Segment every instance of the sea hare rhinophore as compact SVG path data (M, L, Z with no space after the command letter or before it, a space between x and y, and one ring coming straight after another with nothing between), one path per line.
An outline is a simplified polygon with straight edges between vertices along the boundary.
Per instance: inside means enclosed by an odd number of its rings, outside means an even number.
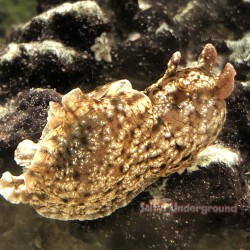
M226 107L224 99L228 97L233 90L235 71L232 65L228 63L218 77L210 74L217 58L216 50L211 44L207 44L200 55L196 66L176 70L180 60L180 52L174 53L168 64L168 68L162 78L142 92L133 89L130 82L126 80L115 81L99 87L86 95L78 87L62 97L62 104L50 102L50 106L47 125L44 129L40 140L36 144L29 140L25 140L19 144L15 152L15 159L18 164L24 167L24 174L18 177L12 176L9 172L5 172L0 181L0 193L9 201L13 203L29 203L40 214L46 217L64 220L89 220L109 215L117 209L126 205L137 195L160 177L166 176L187 167L195 156L215 140L225 121Z

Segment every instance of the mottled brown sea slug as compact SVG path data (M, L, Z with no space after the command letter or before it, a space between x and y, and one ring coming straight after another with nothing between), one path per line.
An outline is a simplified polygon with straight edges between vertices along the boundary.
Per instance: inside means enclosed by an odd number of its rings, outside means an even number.
M27 140L22 141L18 146L15 152L15 159L18 164L24 167L24 173L20 176L12 176L9 172L5 172L0 181L0 194L12 203L28 203L40 214L46 217L63 220L90 220L109 215L117 209L127 205L134 198L151 184L163 177L187 167L197 154L215 140L225 121L226 107L224 99L228 97L233 90L235 71L232 65L228 63L218 77L214 76L211 71L217 59L216 49L210 44L206 44L195 66L177 70L181 56L180 52L174 53L168 64L168 68L162 78L142 92L133 89L129 80L121 80L109 83L99 87L87 94L83 93L78 87L62 97L62 103L50 102L47 124L38 143Z

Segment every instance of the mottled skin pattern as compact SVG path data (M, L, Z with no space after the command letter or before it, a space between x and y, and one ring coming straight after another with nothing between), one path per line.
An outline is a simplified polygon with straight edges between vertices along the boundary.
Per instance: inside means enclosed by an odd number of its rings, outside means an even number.
M37 212L46 217L64 220L84 219L94 219L109 215L117 209L126 205L137 195L160 177L165 176L182 169L187 166L196 155L215 140L222 127L225 120L226 110L224 99L229 96L233 88L235 72L232 65L227 64L218 78L210 74L217 57L216 51L211 44L207 44L200 55L196 66L176 71L180 60L180 53L176 52L169 61L167 71L160 80L142 92L133 89L129 81L125 80L116 81L102 86L88 94L84 94L80 89L75 89L62 97L62 104L50 102L48 122L44 130L40 141L36 144L28 140L21 142L16 150L15 159L19 165L25 166L24 175L17 177L13 176L8 172L4 173L0 183L0 192L9 201L15 203L29 203Z

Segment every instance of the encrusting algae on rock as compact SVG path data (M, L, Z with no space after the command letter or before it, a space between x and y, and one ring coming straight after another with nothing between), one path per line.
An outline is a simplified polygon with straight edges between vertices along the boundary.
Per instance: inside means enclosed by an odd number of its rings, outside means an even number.
M23 175L16 177L5 171L0 181L0 193L9 201L13 203L29 203L40 214L46 217L63 220L90 220L109 215L117 209L126 205L141 192L160 178L181 170L189 165L196 155L215 140L225 121L226 107L224 99L228 97L233 91L235 71L232 65L228 63L219 76L213 76L211 72L217 58L216 50L211 44L207 44L201 53L196 66L177 70L181 56L180 52L174 53L168 64L167 70L162 78L142 92L133 89L130 82L126 80L115 81L99 87L85 95L78 87L62 97L62 104L50 102L48 121L40 139L36 144L29 140L25 140L19 144L15 152L15 159L18 164L25 167Z

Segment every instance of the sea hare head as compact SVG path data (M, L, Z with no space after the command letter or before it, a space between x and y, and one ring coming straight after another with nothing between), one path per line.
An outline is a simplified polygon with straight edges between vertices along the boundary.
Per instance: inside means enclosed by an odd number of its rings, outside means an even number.
M198 60L197 66L177 70L181 55L179 51L174 54L168 64L168 69L161 79L142 92L133 89L129 81L125 80L115 81L99 87L90 93L85 94L79 89L75 89L63 96L62 103L50 103L47 124L38 143L25 140L20 143L15 153L15 159L18 164L24 167L24 174L20 176L13 176L8 172L4 173L0 181L0 194L13 203L29 203L37 212L46 217L64 220L79 220L94 219L109 215L117 209L126 205L137 195L160 177L163 177L187 167L192 159L202 150L215 140L223 125L225 119L226 109L224 100L232 92L235 72L231 64L227 64L221 74L217 77L213 76L211 71L216 61L217 54L213 46L208 43L203 50Z
M186 69L176 73L175 85L178 90L186 92L189 95L193 95L195 94L201 97L204 95L216 96L220 99L224 99L228 97L231 93L233 89L234 85L234 77L236 73L233 67L230 63L227 63L225 67L221 73L218 77L214 77L211 72L217 60L217 53L215 49L211 44L207 44L204 48L200 55L198 59L197 67L186 68Z

